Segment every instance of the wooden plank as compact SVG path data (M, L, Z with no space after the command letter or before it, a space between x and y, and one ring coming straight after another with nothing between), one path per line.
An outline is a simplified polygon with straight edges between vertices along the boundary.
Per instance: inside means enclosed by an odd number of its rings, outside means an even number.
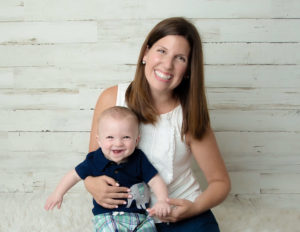
M104 1L91 0L88 4L81 2L64 1L63 3L59 3L59 1L43 1L43 3L37 2L33 0L27 0L25 5L27 14L25 19L36 20L69 19L75 20L82 19L111 19L116 18L120 19L127 18L164 18L177 15L187 15L190 17L201 17L224 18L228 17L232 18L249 17L270 17L270 6L269 2L262 3L257 0L251 1L243 1L231 0L226 2L218 0L219 1L203 1L189 0L184 3L178 0L172 1L161 1L155 0L150 3L146 1L141 2L137 0L132 1L128 0L122 1L115 1L108 4ZM170 9L168 12L164 9ZM170 8L170 4L172 4L172 8Z
M263 207L269 207L274 208L274 207L283 209L287 209L291 210L295 209L300 210L300 194L261 194L260 196L260 200L259 200L257 205ZM299 216L299 211L298 214L295 214Z
M12 172L11 170L13 169L19 173L31 172L31 174L38 172L44 172L48 171L55 172L58 170L62 170L64 172L73 168L79 163L85 159L87 152L78 152L74 151L70 152L62 152L56 151L58 152L44 151L17 151L13 152L9 151L0 155L1 161L0 166L1 172Z
M45 45L35 46L37 45L0 45L0 67L31 66L66 66L77 67L82 65L85 66L89 65L94 66L101 64L104 65L111 65L135 63L138 55L138 46L128 47L123 44L114 44L111 43L107 44L67 44Z
M261 176L261 184L260 182L261 189L261 193L274 194L282 193L291 194L299 194L300 192L300 175L299 171L298 173L292 172L294 173L262 173Z
M115 84L123 82L127 82L133 79L135 71L135 65L117 65L110 64L106 65L88 66L66 67L27 67L15 68L14 75L14 88L33 88L37 89L52 88L62 88L71 89L84 88L99 89L99 94L101 89L111 86Z
M61 178L69 171L85 159L86 154L76 152L70 153L63 153L59 152L55 153L39 152L9 152L3 155L0 155L1 162L0 167L0 184L0 192L27 192L25 193L44 190L49 190L53 191ZM82 187L78 186L70 192L76 192L80 189L84 189ZM4 181L8 179L11 181Z
M233 207L241 208L243 210L249 209L255 213L261 212L263 210L272 210L278 212L278 210L297 210L297 215L299 215L300 205L300 194L230 194L225 201L220 205L216 207L219 208L230 209ZM278 214L281 216L284 214Z
M34 110L49 109L62 110L73 109L77 110L82 109L90 109L94 107L101 90L95 89L90 90L84 89L79 90L75 89L17 89L11 90L0 90L0 104L2 109L19 110Z
M272 14L274 17L275 18L299 18L300 6L299 1L297 0L287 0L289 1L281 0L272 0L270 4L271 4Z
M24 89L20 90L2 90L0 93L0 103L2 109L43 109L44 107L49 108L56 109L79 108L79 90L59 89L46 89L42 90L32 89L27 89L29 90ZM56 99L62 99L59 101Z
M233 131L240 132L238 131L251 132L300 132L300 110L238 110L232 109L230 110L211 110L210 112L211 122L212 126L215 131Z
M23 46L19 45L0 45L0 67L33 66L64 66L69 67L90 65L95 66L100 63L103 65L136 64L140 45L123 44L117 43L102 43L100 44L70 44L42 45L38 46L30 45ZM245 43L233 43L231 44L225 43L204 44L205 64L231 64L235 65L248 64L287 64L294 65L300 63L300 43L293 43L289 44L275 43L268 44L254 43L247 44Z
M24 1L20 0L1 0L0 5L0 21L9 21L24 20L25 15L24 8Z
M1 131L0 129L0 146L1 148L4 147L6 143L7 144L8 142L8 132L4 131ZM0 151L0 155L4 153L5 152L1 149Z
M52 192L55 188L61 179L69 170L63 169L50 169L46 172L38 171L31 172L25 171L27 172L6 172L0 171L0 193L32 193L42 191ZM80 182L69 191L70 193L79 192L86 192L83 182Z
M300 37L298 32L296 28L300 28L300 20L296 19L228 19L204 19L198 19L193 21L198 29L202 37L204 42L271 42L299 42Z
M12 110L14 111L6 110L0 110L0 131L41 131L60 131L64 132L77 131L90 131L92 119L93 110Z
M299 155L300 148L299 137L299 133L293 132L230 132L216 132L216 137L221 151L224 157L229 156L243 156L262 155L266 155L268 154L276 156L281 155Z
M135 0L114 1L109 4L105 1L91 0L88 5L84 2L63 1L53 0L42 1L26 0L25 8L27 20L43 20L64 19L71 20L94 19L119 19L136 18L140 19L149 18L163 18L181 15L193 18L275 18L279 17L288 18L299 17L299 5L297 0L293 0L285 1L281 0L263 1L255 0L251 1L243 0L229 0L225 2L221 0L212 1L208 0L188 0L183 3L181 0L164 1L154 0L150 2ZM169 9L167 12L165 9Z
M4 134L0 137L1 153L12 152L61 152L80 152L85 153L88 151L89 137L89 132L68 132L70 133L62 132L9 132Z
M291 88L300 87L300 65L205 65L205 81L207 87L224 87L259 88Z
M12 88L14 85L14 79L13 70L11 69L0 69L0 88Z
M300 43L271 43L267 44L263 43L251 43L247 44L239 43L235 44L227 43L208 43L203 46L205 61L206 64L233 64L237 65L244 64L280 64L299 65L300 61Z
M265 154L245 153L241 152L240 154L233 155L225 153L221 150L226 164L227 169L231 172L253 172L262 173L267 172L274 173L291 172L295 172L295 173L299 172L300 166L299 154L289 154L289 152L285 152L288 154Z
M0 44L30 44L53 43L90 43L97 42L97 23L92 21L77 21L75 22L64 21L60 22L18 22L0 23Z
M255 172L249 172L243 171L241 172L229 172L230 177L231 181L231 194L258 194L260 191L259 185L260 181L260 177L259 173Z
M197 28L204 43L221 42L238 42L243 43L248 42L262 42L266 43L271 42L299 42L300 38L297 30L300 26L300 19L217 19L205 19L193 18L191 20ZM146 19L142 20L138 19L124 19L120 21L119 19L113 19L111 20L104 20L98 21L99 27L99 42L104 42L111 41L131 43L139 43L144 40L150 31L159 21L158 19ZM121 26L123 30L119 30Z
M278 110L284 109L288 110L295 109L300 109L300 93L299 88L290 88L286 89L272 88L265 89L267 88L256 89L248 88L208 88L207 93L209 108L212 110L218 109L235 110Z

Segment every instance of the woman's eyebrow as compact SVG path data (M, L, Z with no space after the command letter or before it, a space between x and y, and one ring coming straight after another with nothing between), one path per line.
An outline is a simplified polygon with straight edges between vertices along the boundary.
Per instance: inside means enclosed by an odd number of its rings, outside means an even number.
M169 50L167 48L162 45L157 44L156 47L157 47L164 48L162 49ZM181 53L180 53L176 54L176 55L188 57L188 55Z

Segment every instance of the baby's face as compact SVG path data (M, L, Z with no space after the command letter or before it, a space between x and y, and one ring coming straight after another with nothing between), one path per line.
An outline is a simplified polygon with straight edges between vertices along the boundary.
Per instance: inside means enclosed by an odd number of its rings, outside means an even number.
M106 158L117 163L119 163L126 158L132 154L134 150L138 143L139 135L138 126L136 122L129 117L121 119L116 119L112 117L108 116L100 120L98 134L99 134L98 141L100 147L101 147L102 151Z

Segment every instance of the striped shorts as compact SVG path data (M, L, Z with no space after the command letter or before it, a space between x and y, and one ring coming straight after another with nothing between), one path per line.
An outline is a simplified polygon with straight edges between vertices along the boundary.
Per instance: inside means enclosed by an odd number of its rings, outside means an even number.
M145 214L131 213L125 212L125 213L121 215L122 214L105 213L94 216L93 220L94 224L95 232L150 232L157 232L154 221L151 217L147 217Z

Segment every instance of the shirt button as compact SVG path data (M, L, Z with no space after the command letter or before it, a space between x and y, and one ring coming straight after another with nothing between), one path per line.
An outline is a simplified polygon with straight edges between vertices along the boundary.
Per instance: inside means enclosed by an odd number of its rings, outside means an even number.
M118 174L118 170L115 170L114 173L117 174Z

